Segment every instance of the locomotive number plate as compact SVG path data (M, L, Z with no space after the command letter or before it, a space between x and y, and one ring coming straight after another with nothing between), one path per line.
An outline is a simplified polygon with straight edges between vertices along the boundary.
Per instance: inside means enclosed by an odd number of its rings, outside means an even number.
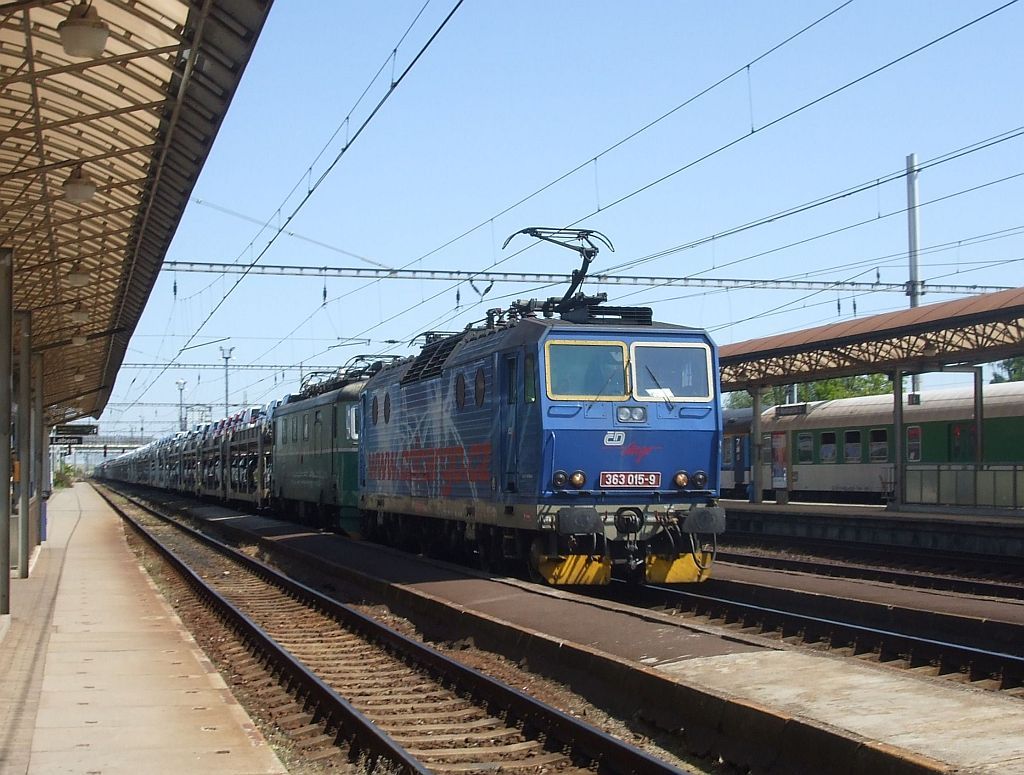
M661 486L661 472L601 472L599 481L602 488L656 488Z

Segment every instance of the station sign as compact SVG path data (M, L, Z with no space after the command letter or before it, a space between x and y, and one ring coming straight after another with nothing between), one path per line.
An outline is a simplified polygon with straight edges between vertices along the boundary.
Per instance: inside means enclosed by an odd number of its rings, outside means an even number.
M51 445L79 445L83 444L83 436L55 436L50 438Z
M806 415L807 411L807 403L797 404L777 405L775 408L775 417Z
M75 436L98 435L98 424L57 424L54 429L55 435L59 437L64 436Z

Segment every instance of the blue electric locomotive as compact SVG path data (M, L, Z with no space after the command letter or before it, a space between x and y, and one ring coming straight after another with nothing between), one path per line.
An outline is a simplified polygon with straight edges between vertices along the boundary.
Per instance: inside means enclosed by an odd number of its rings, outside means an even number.
M653 582L695 582L709 577L716 535L724 530L724 511L717 505L721 433L717 351L704 330L652 322L650 309L603 306L604 296L574 295L596 250L588 230L568 233L583 243L578 249L561 241L563 230L530 229L526 233L579 250L585 262L563 298L515 303L508 312L491 311L485 324L456 334L429 334L420 355L384 367L363 386L359 456L359 502L366 532L471 550L493 568L511 560L525 561L535 574L552 584L600 584L609 582L613 565L621 566L630 579Z

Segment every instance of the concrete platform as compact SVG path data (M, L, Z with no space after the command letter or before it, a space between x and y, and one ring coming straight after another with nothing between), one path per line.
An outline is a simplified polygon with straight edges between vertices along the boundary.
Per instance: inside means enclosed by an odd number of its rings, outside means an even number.
M118 518L88 484L77 484L73 489L59 491L48 501L49 537L40 550L30 579L11 581L11 616L5 631L0 627L0 773L41 773L287 773L280 761L128 550Z

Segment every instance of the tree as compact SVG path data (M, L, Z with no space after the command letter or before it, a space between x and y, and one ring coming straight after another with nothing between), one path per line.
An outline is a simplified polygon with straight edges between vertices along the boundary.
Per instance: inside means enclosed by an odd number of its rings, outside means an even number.
M1024 381L1024 355L997 362L994 367L992 382L996 383L1012 381Z
M868 395L888 394L893 391L888 377L883 374L866 375L831 379L797 385L797 402L821 401ZM786 387L776 386L766 390L762 399L762 406L766 408L780 404L786 403ZM743 408L752 406L752 397L746 390L729 393L728 408Z

